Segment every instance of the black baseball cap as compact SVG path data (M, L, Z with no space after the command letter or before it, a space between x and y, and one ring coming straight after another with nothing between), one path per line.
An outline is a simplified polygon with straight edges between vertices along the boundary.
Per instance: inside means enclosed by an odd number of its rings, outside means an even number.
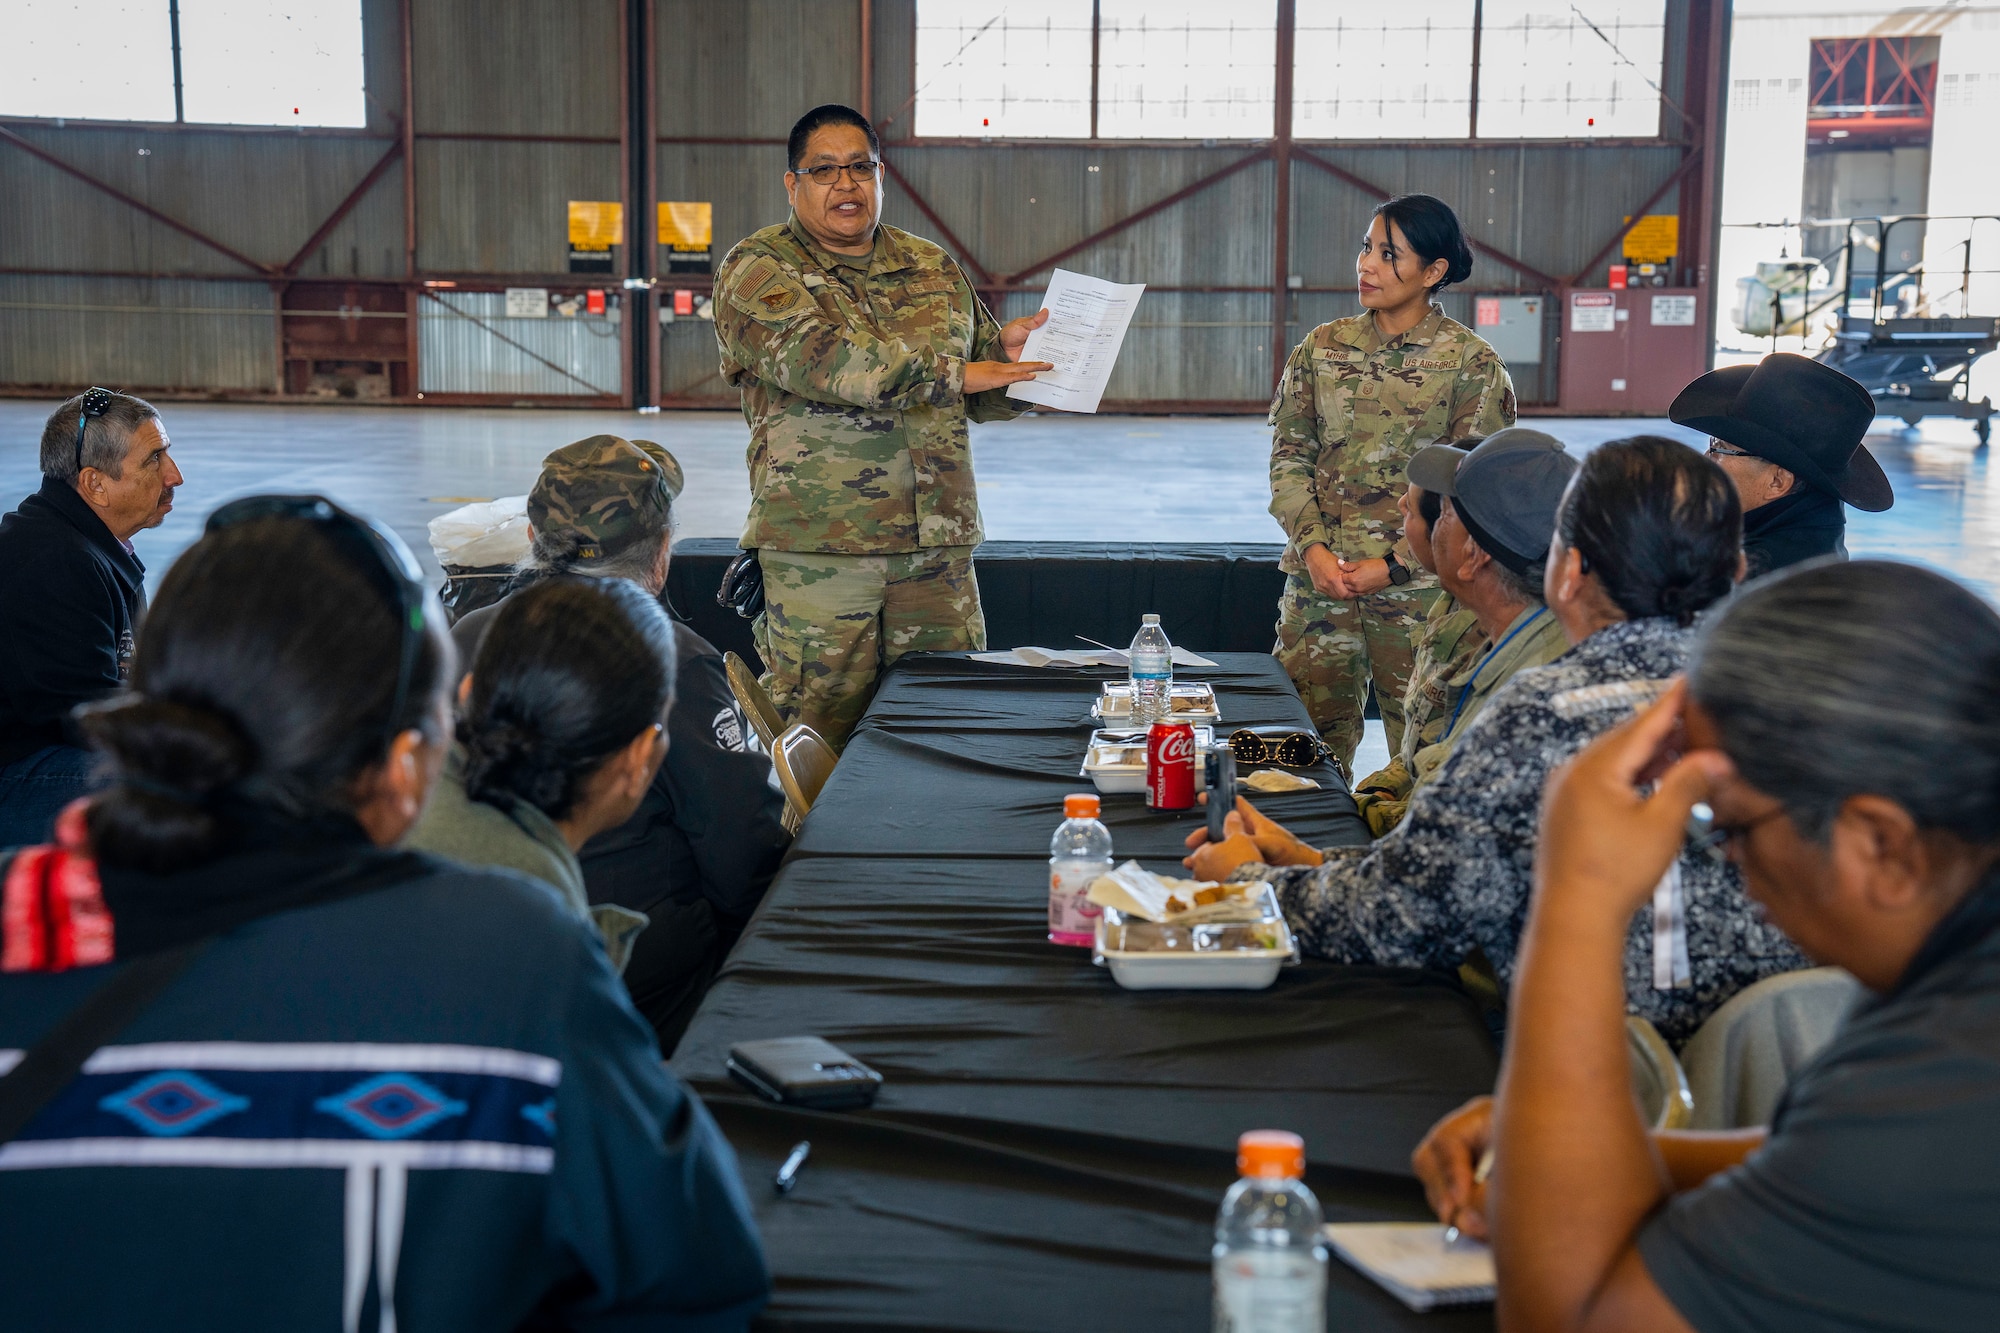
M1536 573L1549 551L1562 497L1579 464L1556 438L1531 428L1509 427L1485 438L1470 450L1448 445L1432 445L1416 451L1405 470L1409 481L1425 490L1452 497L1458 515L1479 546L1503 566L1526 577Z

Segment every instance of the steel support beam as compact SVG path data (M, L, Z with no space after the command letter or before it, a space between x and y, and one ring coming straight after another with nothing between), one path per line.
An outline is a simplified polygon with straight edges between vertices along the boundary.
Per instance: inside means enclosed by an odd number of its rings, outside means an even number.
M276 267L259 262L58 157L3 126L0 126L0 142L10 143L40 160L110 196L157 222L217 252L255 272L270 275L278 274Z
M1584 264L1559 283L1564 288L1574 286L1587 277L1666 194L1688 177L1691 172L1705 160L1705 154L1698 148L1689 151L1678 168L1664 181L1635 209L1629 214L1625 221Z
M930 224L937 230L939 237L971 274L975 286L985 290L995 285L990 274L966 245L957 237L924 197L914 188L893 163L884 158L885 173L910 200Z
M418 237L415 156L413 41L410 0L399 0L402 95L399 130L402 147L402 173L404 216L404 279L409 288L406 292L405 350L406 388L411 402L421 397L420 289L418 283L417 249Z
M331 233L383 176L389 167L402 153L402 144L398 142L392 144L280 271L286 276L295 276L302 265L325 241Z
M1181 202L1254 164L1269 160L1271 155L1269 148L1258 148L1232 163L1203 177L1066 247L998 280L997 286L1011 286L1109 238L1114 235Z
M1390 191L1337 165L1306 148L1295 146L1292 151L1294 157L1307 162L1363 192L1380 199L1392 198ZM1551 291L1561 284L1561 280L1489 244L1469 236L1467 240L1472 248L1535 280Z
M1275 37L1274 132L1270 153L1273 166L1273 273L1271 293L1271 379L1274 389L1289 355L1289 250L1290 242L1296 16L1296 0L1278 0Z

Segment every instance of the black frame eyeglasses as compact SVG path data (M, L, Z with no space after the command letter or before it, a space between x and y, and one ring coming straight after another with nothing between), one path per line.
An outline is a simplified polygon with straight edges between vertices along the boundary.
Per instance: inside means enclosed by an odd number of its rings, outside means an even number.
M844 171L858 184L871 183L876 177L882 164L875 160L863 160L857 162L841 164L825 164L794 170L795 175L809 177L815 184L825 187L832 187L837 181L840 173Z
M1724 457L1741 458L1750 458L1756 456L1748 452L1727 445L1723 442L1715 439L1711 439L1706 449L1706 454L1712 458Z
M74 449L75 470L79 477L83 469L83 453L88 423L104 415L111 407L115 396L113 392L99 387L91 387L82 396Z
M291 518L319 524L355 560L359 569L391 597L400 630L399 663L396 687L384 725L382 747L385 752L402 729L397 723L406 705L426 624L425 604L427 594L420 565L405 543L389 528L343 509L326 498L314 495L258 495L227 502L209 515L204 530L207 535L262 518Z

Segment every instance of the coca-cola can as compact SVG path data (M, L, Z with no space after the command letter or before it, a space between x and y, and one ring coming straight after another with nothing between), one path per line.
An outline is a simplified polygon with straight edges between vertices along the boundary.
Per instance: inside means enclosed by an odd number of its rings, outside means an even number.
M1193 725L1182 723L1154 722L1148 733L1146 777L1147 804L1151 809L1180 810L1191 808L1195 803L1195 738Z

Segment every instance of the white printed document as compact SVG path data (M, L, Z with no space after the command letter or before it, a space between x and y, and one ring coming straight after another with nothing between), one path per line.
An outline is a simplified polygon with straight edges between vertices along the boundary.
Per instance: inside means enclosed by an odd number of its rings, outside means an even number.
M1117 284L1057 268L1041 303L1050 313L1046 324L1030 333L1019 360L1052 362L1054 369L1040 373L1036 379L1010 385L1007 397L1048 407L1084 413L1096 412L1134 311L1145 288L1143 284Z

